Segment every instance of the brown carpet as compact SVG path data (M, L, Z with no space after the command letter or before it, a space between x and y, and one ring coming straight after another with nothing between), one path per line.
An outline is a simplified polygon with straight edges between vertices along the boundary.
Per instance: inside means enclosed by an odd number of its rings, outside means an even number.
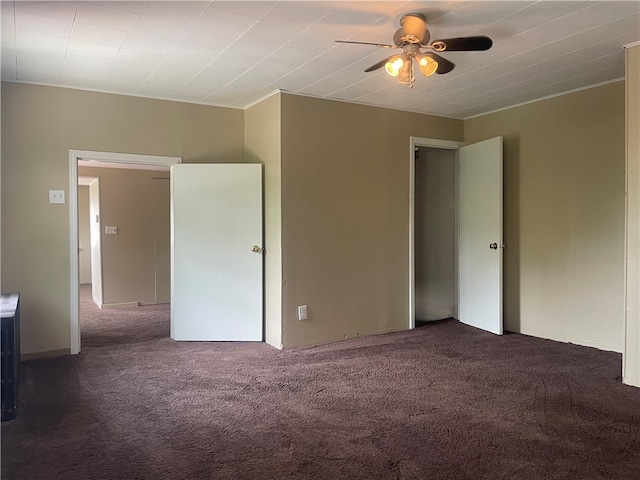
M101 309L93 302L91 294L91 285L80 285L81 348L102 347L141 342L170 337L170 304L152 305L134 308Z
M79 356L24 362L18 419L2 425L2 480L74 479L450 479L640 479L640 390L620 384L621 355L514 334L497 337L451 321L438 322L410 331L282 352L262 343L176 343L168 338L168 316L157 313L162 307L143 307L135 314L120 311L119 327L83 327L84 351Z

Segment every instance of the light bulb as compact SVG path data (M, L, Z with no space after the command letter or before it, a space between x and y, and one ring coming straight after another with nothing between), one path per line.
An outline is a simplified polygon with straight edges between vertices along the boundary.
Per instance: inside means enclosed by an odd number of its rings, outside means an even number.
M385 64L385 68L388 74L392 76L397 77L402 69L404 64L404 59L399 56L394 56Z
M420 69L425 76L429 76L433 74L437 70L438 66L438 62L425 55L420 58L418 63Z
M398 75L398 82L402 84L406 84L411 85L415 79L413 73L413 63L412 59L407 59L404 63L401 70Z

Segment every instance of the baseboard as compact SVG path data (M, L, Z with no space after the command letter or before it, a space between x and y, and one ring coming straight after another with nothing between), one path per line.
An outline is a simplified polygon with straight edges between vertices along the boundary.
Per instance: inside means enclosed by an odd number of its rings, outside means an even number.
M427 307L423 307L416 305L415 310L415 319L423 321L430 321L439 320L452 317L454 316L454 312L451 310L445 310L435 309Z
M98 305L102 309L111 309L126 308L137 307L139 306L139 302L125 302L121 303L114 303Z
M54 357L70 355L71 353L69 348L66 349L54 350L42 352L22 354L20 356L21 361L45 358L50 358Z

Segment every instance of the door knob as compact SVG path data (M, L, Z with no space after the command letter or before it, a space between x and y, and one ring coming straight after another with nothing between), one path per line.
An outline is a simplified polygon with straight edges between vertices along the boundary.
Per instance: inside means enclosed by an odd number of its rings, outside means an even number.
M498 244L496 243L491 243L489 246L490 249L492 249L496 250L498 248Z
M260 253L261 249L259 246L255 245L251 248L252 252L256 253Z

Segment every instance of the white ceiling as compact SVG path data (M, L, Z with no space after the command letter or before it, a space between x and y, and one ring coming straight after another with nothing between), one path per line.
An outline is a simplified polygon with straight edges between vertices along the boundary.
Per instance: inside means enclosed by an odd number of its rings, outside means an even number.
M237 108L244 108L278 90L463 119L540 98L624 78L623 45L640 41L640 1L493 1L387 2L235 1L231 2L107 1L40 2L2 1L2 80L85 89ZM491 50L484 52L453 52L441 54L457 65L451 73L417 78L413 89L399 84L382 69L366 74L363 70L389 55L389 51L374 46L337 44L334 39L389 43L402 15L411 11L426 14L432 39L485 34L495 41Z

